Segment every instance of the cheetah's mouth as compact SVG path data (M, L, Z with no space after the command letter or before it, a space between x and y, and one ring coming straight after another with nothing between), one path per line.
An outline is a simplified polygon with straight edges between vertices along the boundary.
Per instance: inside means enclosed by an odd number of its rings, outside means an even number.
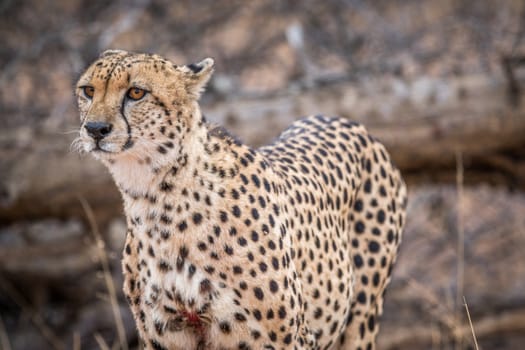
M91 153L96 155L111 154L117 154L125 148L120 146L116 143L109 140L94 140L90 138L85 138L80 141L81 144L79 148L80 152Z
M104 149L100 146L98 142L97 142L95 146L91 151L92 152L110 153L115 153Z
M117 154L125 151L130 149L134 145L134 141L129 136L125 140L106 138L97 140L90 137L81 136L74 141L72 146L82 153L105 154Z

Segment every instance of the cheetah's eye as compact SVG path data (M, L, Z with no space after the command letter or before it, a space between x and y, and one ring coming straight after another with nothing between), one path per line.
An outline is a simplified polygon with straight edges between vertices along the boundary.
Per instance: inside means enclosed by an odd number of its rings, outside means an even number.
M129 89L127 93L127 97L133 100L139 100L145 96L146 92L145 90L135 87L133 87Z
M90 86L84 86L82 89L84 94L88 99L92 99L94 95L95 90L94 87Z

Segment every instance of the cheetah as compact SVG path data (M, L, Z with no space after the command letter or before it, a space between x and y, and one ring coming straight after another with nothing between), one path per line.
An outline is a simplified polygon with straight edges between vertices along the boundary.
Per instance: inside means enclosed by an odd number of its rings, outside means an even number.
M177 65L157 55L110 50L103 53L80 77L76 89L81 121L79 135L73 144L82 152L91 154L108 168L122 196L127 222L126 242L123 251L124 290L145 348L158 350L231 349L374 349L383 300L399 245L405 218L406 188L398 170L393 165L384 147L359 124L337 117L312 116L296 121L271 145L254 149L242 143L222 128L210 125L202 115L198 100L213 72L214 62L210 57L196 64Z

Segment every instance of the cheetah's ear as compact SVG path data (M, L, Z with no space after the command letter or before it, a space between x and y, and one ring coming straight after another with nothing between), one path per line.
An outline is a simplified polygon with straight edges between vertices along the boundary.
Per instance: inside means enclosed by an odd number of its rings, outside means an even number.
M205 58L205 59L197 63L186 65L181 67L181 70L185 73L187 77L186 84L188 91L191 94L197 99L199 98L205 87L212 75L214 70L214 60L211 58Z

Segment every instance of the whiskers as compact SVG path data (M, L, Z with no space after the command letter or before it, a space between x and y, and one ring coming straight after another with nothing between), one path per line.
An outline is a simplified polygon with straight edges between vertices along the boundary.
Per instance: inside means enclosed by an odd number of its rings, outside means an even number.
M63 135L75 134L76 133L80 134L80 130L78 129L73 129L75 130L61 131L57 132L58 134Z
M82 137L83 136L77 136L72 142L69 149L69 152L72 153L74 152L82 155L87 153L86 147L85 146L85 142Z
M165 161L166 157L161 157L158 151L160 147L169 151L173 149L166 145L166 140L160 141L142 137L132 137L133 146L126 149L123 148L126 143L128 143L130 137L127 132L115 132L98 142L99 147L105 152L97 152L97 156L105 157L114 155L120 157L124 157L135 160L141 163L145 163L149 164L153 167L160 167ZM70 146L70 152L74 152L82 155L91 152L95 147L95 141L89 137L80 133L80 129L64 132L64 134L79 133L79 136L74 139Z

